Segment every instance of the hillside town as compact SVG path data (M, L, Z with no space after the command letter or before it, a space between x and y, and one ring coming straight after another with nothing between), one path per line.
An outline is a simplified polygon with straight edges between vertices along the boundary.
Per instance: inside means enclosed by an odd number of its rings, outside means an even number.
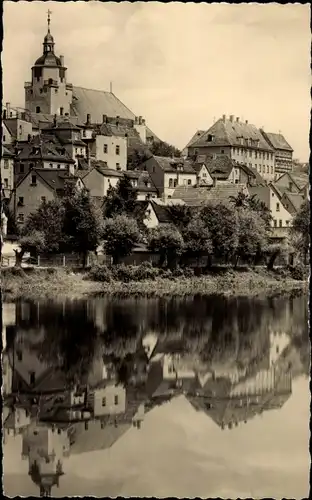
M278 242L287 240L293 219L309 196L309 164L300 164L294 158L293 148L280 131L270 132L238 117L222 115L206 130L196 130L182 152L169 145L150 130L144 118L133 113L112 91L101 91L78 87L68 81L64 55L59 56L51 30L49 13L47 31L43 41L43 53L35 60L31 70L31 81L25 82L25 105L22 110L7 102L2 110L1 191L2 200L1 217L3 238L2 255L6 266L18 246L18 235L31 215L44 204L63 197L68 185L78 191L86 189L97 207L103 208L111 189L117 188L125 178L131 185L136 197L136 209L141 210L146 228L151 229L172 223L172 216L168 207L177 206L200 208L212 202L224 202L242 195L255 198L262 202L271 215L271 240Z

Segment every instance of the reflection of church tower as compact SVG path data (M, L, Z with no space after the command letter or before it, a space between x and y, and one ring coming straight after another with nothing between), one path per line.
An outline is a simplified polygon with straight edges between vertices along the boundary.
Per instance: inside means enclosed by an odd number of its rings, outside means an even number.
M44 38L43 47L43 54L40 58L36 60L35 64L32 68L32 82L25 82L25 108L33 113L39 113L63 115L70 113L70 105L72 101L72 85L66 83L66 73L67 69L64 65L64 60L63 56L57 57L54 52L54 39L50 32L50 11L48 11L48 32Z

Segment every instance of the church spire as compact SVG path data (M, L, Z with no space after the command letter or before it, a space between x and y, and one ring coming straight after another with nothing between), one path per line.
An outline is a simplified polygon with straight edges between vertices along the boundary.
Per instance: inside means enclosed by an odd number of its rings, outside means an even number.
M44 38L43 49L43 53L46 54L50 52L50 53L54 53L54 40L52 34L51 36L50 27L51 17L50 17L52 13L49 9L47 12L48 15L47 18L48 29L47 34Z

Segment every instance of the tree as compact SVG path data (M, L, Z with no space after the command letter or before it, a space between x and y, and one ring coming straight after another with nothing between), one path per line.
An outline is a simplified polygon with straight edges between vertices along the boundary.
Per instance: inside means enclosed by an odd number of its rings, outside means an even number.
M238 243L238 228L236 211L232 205L220 203L214 204L211 203L206 205L200 212L200 216L208 229L211 237L213 251L213 255L222 259L229 259L235 255Z
M96 208L93 203L87 190L81 190L83 191L71 193L62 200L62 204L64 208L63 232L67 237L67 246L69 250L78 252L83 255L83 264L86 265L87 252L96 250L101 238L102 228L103 223L102 214Z
M14 249L16 259L15 263L15 267L21 267L23 256L28 252L37 254L45 250L45 238L43 233L36 231L30 233L21 237L19 241L20 250Z
M237 196L230 196L229 199L235 208L248 208L253 211L258 213L264 221L267 227L271 227L272 216L270 211L263 201L262 201L254 194L251 196L240 191Z
M133 149L129 151L128 150L127 165L127 169L130 170L134 170L139 167L152 156L151 152L146 148L141 148L143 149Z
M114 263L118 263L122 257L130 255L135 245L139 242L141 237L137 222L136 220L125 215L117 215L114 217L104 220L103 236L106 252L113 257Z
M305 263L309 251L310 235L310 212L309 201L305 200L301 206L299 211L293 219L293 223L291 228L291 232L294 237L295 241L295 246L304 257Z
M160 255L160 264L163 265L166 261L168 268L177 266L178 257L182 255L184 248L184 243L182 235L174 225L166 224L167 225L162 225L152 229L149 235L149 248L154 252L158 252Z
M65 250L67 242L67 235L63 232L64 209L62 202L58 199L51 201L42 203L38 209L29 216L21 232L23 237L34 232L38 232L44 235L45 245L45 252L57 252Z
M241 208L237 210L238 238L238 242L236 250L236 266L238 263L239 258L249 259L257 255L261 255L267 247L267 233L265 223L259 214L247 208Z
M169 144L163 141L156 141L149 147L151 154L157 156L172 157L170 156L180 157L181 155L181 151L172 145Z
M178 205L173 205L167 206L167 210L174 225L181 231L189 224L195 214L195 209L186 205L176 204Z
M198 258L202 255L209 256L212 252L212 245L211 236L208 228L203 220L199 216L195 216L189 223L186 227L184 231L182 232L185 245L185 255Z
M105 202L104 209L104 217L111 218L117 215L125 214L130 216L134 213L135 206L137 199L137 194L133 187L129 177L125 175L118 183L116 188L112 187L109 188Z
M276 243L272 242L274 243L269 243L267 251L268 257L267 269L269 270L273 270L274 268L274 264L277 258L280 256L286 259L291 249L289 248L287 244L283 243Z

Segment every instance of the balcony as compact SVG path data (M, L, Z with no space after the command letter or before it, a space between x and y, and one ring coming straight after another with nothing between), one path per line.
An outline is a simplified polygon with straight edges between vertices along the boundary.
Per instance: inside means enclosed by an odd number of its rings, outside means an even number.
M58 82L54 80L50 79L48 80L44 80L44 82L43 82L45 86L49 86L58 87Z
M32 82L25 82L24 85L25 90L27 88L31 88L32 86Z

